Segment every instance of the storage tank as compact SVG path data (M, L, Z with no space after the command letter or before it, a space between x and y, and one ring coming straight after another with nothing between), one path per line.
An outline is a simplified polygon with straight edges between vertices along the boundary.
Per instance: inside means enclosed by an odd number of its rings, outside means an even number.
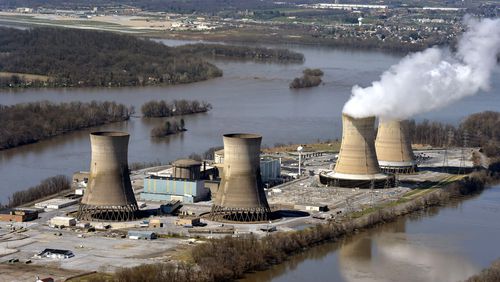
M417 167L411 145L411 141L409 133L408 121L394 120L381 120L379 124L377 136L375 144L379 165L382 171L392 173L413 173L416 171Z
M91 149L92 153L90 167L90 173L87 188L81 202L78 213L78 219L82 220L115 221L126 221L135 219L138 208L136 200L133 192L129 175L128 160L128 150L129 134L125 132L94 132L90 134Z
M343 113L342 118L343 128L341 146L338 158L333 172L325 175L320 175L321 183L342 187L357 187L361 188L380 187L384 187L390 185L388 176L380 172L374 142L374 131L375 117L361 118L356 119Z
M173 176L174 178L183 179L191 179L195 180L200 178L201 163L202 162L190 159L179 159L173 163Z
M270 210L263 187L260 174L260 149L262 137L260 135L244 133L235 133L223 135L224 151L224 160L221 184L215 198L210 217L214 220L224 220L250 222L269 220Z

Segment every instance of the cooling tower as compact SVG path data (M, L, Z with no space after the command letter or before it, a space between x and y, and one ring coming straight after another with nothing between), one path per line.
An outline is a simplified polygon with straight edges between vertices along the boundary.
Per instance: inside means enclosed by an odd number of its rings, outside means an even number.
M227 134L223 136L224 150L224 160L221 184L215 198L210 217L214 220L225 220L249 222L258 221L264 221L269 219L270 209L264 192L260 174L260 154L261 136L253 134Z
M128 165L128 148L129 134L124 132L95 132L90 134L91 148L92 153L91 157L90 174L87 188L81 202L78 213L78 219L82 220L115 221L125 221L134 219L138 208L131 184Z
M409 135L408 121L403 121L396 120L392 121L381 121L379 124L377 136L375 144L379 165L382 171L393 173L412 173L416 171L416 164L411 146L411 141Z
M342 118L343 130L341 146L338 158L333 172L325 175L321 175L321 183L332 185L339 187L357 187L361 188L380 187L384 187L390 184L387 175L381 173L378 163L374 143L374 130L375 118L373 117L355 119L347 115L343 114Z

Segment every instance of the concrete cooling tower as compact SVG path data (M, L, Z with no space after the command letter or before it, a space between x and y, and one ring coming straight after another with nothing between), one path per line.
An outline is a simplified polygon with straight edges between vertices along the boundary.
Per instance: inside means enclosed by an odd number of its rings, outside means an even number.
M381 121L379 124L377 136L375 144L379 165L382 171L390 173L414 173L417 168L412 149L409 134L408 121L403 121L396 120L392 121Z
M90 134L91 148L92 152L88 185L80 205L78 213L78 219L92 221L92 220L103 221L126 221L135 219L138 208L131 184L128 165L128 150L129 134L124 132L95 132Z
M374 144L374 130L375 118L373 117L355 119L347 115L343 114L342 118L343 130L341 146L338 158L333 172L320 177L322 183L339 187L354 187L365 188L376 187L378 188L390 186L391 179L380 171Z
M214 220L224 220L248 222L263 221L269 220L270 210L263 187L260 174L260 154L261 136L253 134L238 133L236 134L227 134L223 136L224 150L224 160L221 184L215 198L210 217Z

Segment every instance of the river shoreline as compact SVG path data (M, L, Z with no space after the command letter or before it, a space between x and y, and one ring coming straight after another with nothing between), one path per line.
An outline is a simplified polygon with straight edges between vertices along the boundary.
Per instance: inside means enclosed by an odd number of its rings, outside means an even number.
M178 281L228 281L232 281L243 278L247 274L266 270L273 266L286 262L293 256L304 252L316 246L345 239L355 234L395 220L400 217L433 207L445 205L456 199L462 199L479 193L488 186L498 182L498 177L489 171L473 172L460 180L440 187L429 188L428 191L410 200L392 202L383 206L373 208L368 212L357 217L349 216L338 222L331 221L327 223L319 224L303 230L273 234L259 239L253 235L235 238L212 239L203 244L195 246L188 250L191 258L186 261L177 261L156 266L148 266L144 265L118 271L114 277L119 281L142 280L148 272L162 269L166 267L174 271ZM188 264L197 271L184 271ZM123 280L126 275L127 279Z

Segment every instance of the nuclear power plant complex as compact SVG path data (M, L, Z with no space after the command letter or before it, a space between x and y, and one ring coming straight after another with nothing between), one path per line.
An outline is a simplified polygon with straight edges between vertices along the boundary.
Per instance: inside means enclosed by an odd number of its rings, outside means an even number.
M49 257L57 257L62 268L95 271L105 264L110 270L153 262L149 258L162 256L185 244L201 243L200 238L238 237L247 234L265 236L271 232L284 232L333 221L350 220L351 213L419 195L418 187L438 185L463 176L448 173L447 168L465 165L469 170L474 169L472 161L473 150L419 147L413 152L407 121L397 120L381 120L374 117L356 118L342 114L342 139L310 144L300 144L270 148L261 148L263 136L253 133L229 133L221 136L221 147L216 147L202 158L180 158L157 166L130 169L128 155L129 134L125 132L103 131L90 133L91 156L89 164L73 175L73 190L37 202L31 207L13 210L0 216L1 231L20 223L26 230L19 239L30 237L33 243L21 245L6 258L32 260L40 264L50 264Z

